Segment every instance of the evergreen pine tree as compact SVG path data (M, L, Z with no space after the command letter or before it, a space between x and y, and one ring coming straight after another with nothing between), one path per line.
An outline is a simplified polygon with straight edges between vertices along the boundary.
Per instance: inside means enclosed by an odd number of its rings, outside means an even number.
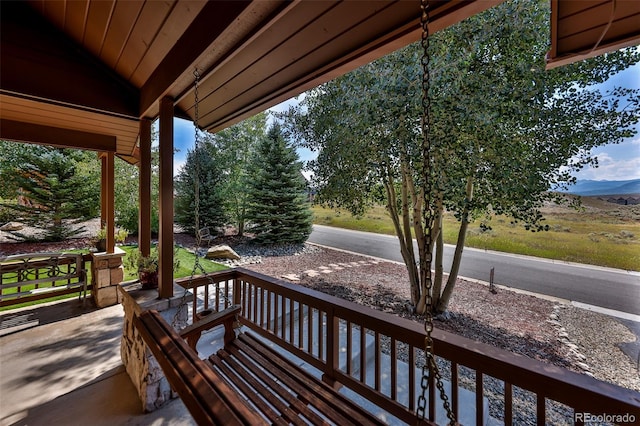
M89 153L68 149L63 149L46 146L39 146L24 150L16 162L13 183L18 189L20 204L8 206L20 215L16 219L45 230L42 241L61 241L82 232L84 228L76 229L71 224L97 216L100 196L99 177L86 164ZM24 235L17 232L13 236L25 239Z
M311 231L312 217L307 200L305 180L301 173L301 164L295 151L285 140L280 125L276 123L270 127L266 138L260 141L253 163L252 180L248 182L251 202L249 217L254 226L252 230L256 234L255 241L261 244L299 243L305 242Z
M195 218L195 189L196 173L199 177L199 189L198 204L199 228L208 227L213 229L224 226L227 218L223 206L222 184L223 178L219 165L215 158L215 148L210 144L205 144L189 152L184 166L177 175L175 182L176 197L175 202L175 221L189 232L195 233L196 229ZM196 162L199 162L199 171L196 172Z

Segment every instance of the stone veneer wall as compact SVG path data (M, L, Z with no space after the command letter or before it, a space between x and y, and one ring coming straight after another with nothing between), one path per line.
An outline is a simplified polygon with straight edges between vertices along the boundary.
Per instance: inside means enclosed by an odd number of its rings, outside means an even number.
M119 284L124 280L124 269L122 260L125 254L125 252L116 246L114 253L110 253L100 252L91 254L92 258L91 266L92 270L92 293L95 303L98 308L102 308L120 303L120 294L118 290Z
M173 293L179 295L171 299L158 299L157 290L142 290L139 283L121 286L120 290L124 314L123 335L121 341L121 358L127 372L138 393L144 412L150 412L159 408L171 399L178 396L172 390L159 365L152 353L147 347L138 332L133 325L133 317L146 310L154 309L162 313L163 317L170 323L174 322L174 318L180 304L189 301L190 298L183 301L182 294L184 290L180 287ZM173 325L179 330L187 326L188 309L181 309L178 317Z

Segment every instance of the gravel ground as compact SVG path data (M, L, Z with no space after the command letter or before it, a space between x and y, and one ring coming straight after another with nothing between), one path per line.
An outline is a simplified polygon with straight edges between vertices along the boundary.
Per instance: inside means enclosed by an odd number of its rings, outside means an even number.
M459 279L449 306L448 318L435 320L436 327L516 353L578 372L640 392L640 372L637 365L640 354L640 345L630 327L640 328L640 324L633 323L548 300L503 289L493 295L485 284ZM219 243L231 245L242 258L240 262L229 262L230 266L241 265L252 270L283 279L393 314L420 321L410 310L406 268L402 265L390 262L372 262L370 258L323 248L308 244L267 248L254 246L245 238L227 236L219 238ZM529 424L535 416L535 396L514 388L514 421L518 424ZM491 378L485 378L485 395L490 401L490 415L501 420L503 409L503 383ZM571 412L559 404L552 403L547 406L551 424L571 424ZM33 244L8 244L1 237L0 255L33 251ZM72 247L83 247L88 241L87 237L63 243L51 244L45 250L61 250ZM461 368L460 384L472 391L475 387L474 372ZM175 242L186 247L193 247L194 239L186 234L176 233ZM440 362L442 373L445 379L449 376L448 363ZM352 265L340 269L339 264Z

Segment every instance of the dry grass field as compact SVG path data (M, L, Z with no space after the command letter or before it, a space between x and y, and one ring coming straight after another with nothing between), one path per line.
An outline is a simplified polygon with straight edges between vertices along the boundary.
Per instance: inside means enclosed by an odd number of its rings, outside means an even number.
M506 217L494 217L489 223L491 230L487 231L480 230L480 220L470 224L467 237L466 246L573 262L603 266L628 270L640 271L640 205L631 206L619 205L607 202L597 197L582 197L582 208L578 210L562 206L550 205L544 208L545 223L549 225L549 231L541 232L526 231L521 225L515 225ZM349 212L314 206L314 223L378 233L394 234L392 223L384 208L379 205L360 218L353 217ZM444 227L445 243L455 244L458 230L458 223L452 215L447 215Z

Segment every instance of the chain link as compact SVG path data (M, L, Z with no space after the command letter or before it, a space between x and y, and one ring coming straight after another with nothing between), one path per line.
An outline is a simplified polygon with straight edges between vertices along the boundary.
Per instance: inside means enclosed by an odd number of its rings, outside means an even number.
M422 29L421 40L422 53L421 64L423 73L422 84L422 171L424 198L422 217L425 229L425 242L426 252L424 257L421 261L421 275L426 308L424 327L426 333L424 343L425 360L422 368L421 393L418 398L418 406L416 412L419 423L426 418L427 393L431 376L432 374L450 424L456 424L456 419L448 400L434 353L432 334L433 328L433 304L432 289L433 285L431 273L433 238L433 226L435 221L436 211L433 205L433 192L434 168L431 144L429 133L431 124L430 71L430 64L429 5L427 0L420 0Z
M203 152L200 139L199 120L199 91L200 75L196 67L194 71L194 157L195 161L194 182L194 222L196 237L196 245L194 265L187 286L184 290L179 307L174 316L172 324L175 328L181 314L187 306L186 301L189 287L193 290L193 297L197 297L197 288L192 284L196 273L207 274L200 261L201 256L199 250L202 242L202 238L200 234L200 187L201 163ZM221 296L226 306L229 302L226 292ZM209 285L215 285L214 279L208 276ZM216 306L216 311L220 308Z
M199 193L200 157L199 122L199 87L200 75L196 67L194 71L194 145L195 166L194 187L194 218L196 234L196 248L194 265L189 282L189 288L192 288L193 277L199 271L205 272L200 263L200 257L198 252L201 242L200 232L198 232L200 219L199 218ZM172 324L175 328L183 311L187 306L188 289L185 288L178 308L173 319ZM194 289L193 297L196 297L196 290Z

